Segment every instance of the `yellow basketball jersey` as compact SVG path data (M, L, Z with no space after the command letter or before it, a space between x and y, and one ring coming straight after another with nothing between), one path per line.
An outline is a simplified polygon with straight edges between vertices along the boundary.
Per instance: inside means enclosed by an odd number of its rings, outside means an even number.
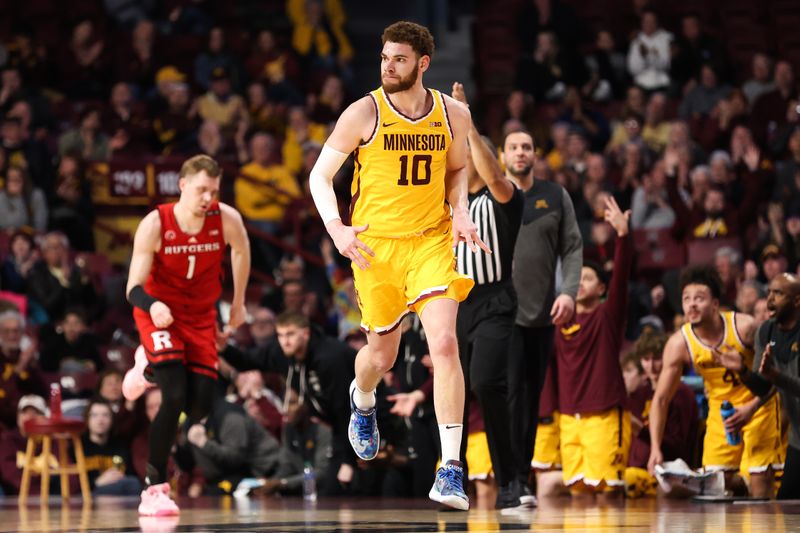
M714 360L712 348L699 339L689 323L682 325L681 330L694 365L699 375L703 377L710 403L718 404L725 400L729 400L733 405L740 405L754 399L753 395L741 382L737 374L724 368ZM742 354L745 365L752 369L754 357L753 350L745 346L739 337L735 324L735 312L724 312L720 314L724 323L724 333L722 341L715 349L722 351L732 349Z
M445 201L445 180L447 152L453 137L442 95L439 91L428 89L432 102L430 110L421 117L413 119L404 115L393 106L389 96L380 87L369 94L376 108L376 123L372 136L355 150L355 167L352 185L351 220L353 225L369 224L368 235L379 237L400 237L439 227L450 219L450 210Z

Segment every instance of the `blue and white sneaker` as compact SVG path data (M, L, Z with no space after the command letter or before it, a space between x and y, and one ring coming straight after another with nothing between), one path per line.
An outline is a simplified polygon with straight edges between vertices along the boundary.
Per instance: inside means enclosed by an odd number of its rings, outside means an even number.
M371 460L375 458L379 450L380 438L376 417L376 406L365 411L357 408L351 394L350 398L351 414L348 430L348 434L351 445L354 451L359 458L363 460Z
M463 466L460 461L451 460L437 470L434 484L429 493L430 499L456 509L465 511L469 509L469 500L463 489Z

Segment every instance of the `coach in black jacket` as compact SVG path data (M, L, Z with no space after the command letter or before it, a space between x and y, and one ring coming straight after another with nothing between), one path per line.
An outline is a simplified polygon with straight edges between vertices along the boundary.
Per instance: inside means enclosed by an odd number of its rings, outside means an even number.
M318 473L320 495L350 493L353 489L356 458L349 443L347 432L350 417L349 394L349 385L354 378L354 364L356 351L346 344L326 336L316 328L311 327L307 317L298 313L286 312L277 317L277 340L273 340L265 347L242 351L229 345L219 354L238 371L257 369L263 372L276 372L285 374L287 385L297 392L300 402L308 404L311 415L317 417L331 426L333 438L333 455L328 472Z

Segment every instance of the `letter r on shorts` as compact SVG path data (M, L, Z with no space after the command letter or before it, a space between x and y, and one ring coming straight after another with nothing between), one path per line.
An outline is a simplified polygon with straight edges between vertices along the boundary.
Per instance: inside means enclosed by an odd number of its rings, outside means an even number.
M154 351L159 351L166 348L173 348L173 344L171 340L170 335L168 331L156 331L151 333L151 336L153 341Z

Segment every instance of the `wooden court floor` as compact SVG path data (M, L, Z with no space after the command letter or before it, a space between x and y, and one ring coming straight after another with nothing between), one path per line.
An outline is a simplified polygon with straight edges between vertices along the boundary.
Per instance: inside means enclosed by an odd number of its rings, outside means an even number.
M138 502L137 498L98 498L91 507L82 507L74 498L71 505L62 505L57 498L44 508L33 498L25 508L18 507L16 498L0 498L0 532L39 532L62 531L98 532L293 532L360 533L537 531L644 532L673 533L696 531L711 533L736 532L751 533L775 533L800 531L800 501L722 504L661 500L638 500L602 505L579 505L566 498L540 502L537 509L506 514L485 510L472 510L468 512L445 512L426 500L334 499L308 504L299 499L235 499L228 497L178 501L182 510L179 518L139 518L136 510Z

